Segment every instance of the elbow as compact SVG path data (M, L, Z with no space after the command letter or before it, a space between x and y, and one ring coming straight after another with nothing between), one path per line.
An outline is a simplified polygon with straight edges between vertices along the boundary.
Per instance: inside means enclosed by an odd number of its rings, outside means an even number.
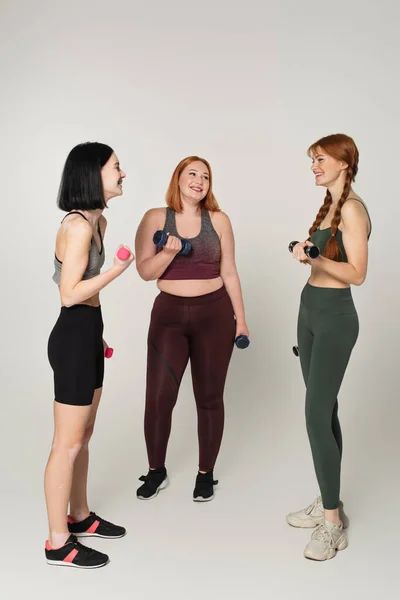
M71 293L69 293L65 290L60 287L60 293L62 306L69 308L74 304Z
M137 268L137 271L141 279L147 282L148 281L152 281L152 280L156 279L149 274L147 273L143 270L139 268Z
M148 277L145 272L144 269L142 269L140 264L136 263L136 268L137 272L142 280L147 281L149 280Z
M354 285L356 286L360 286L364 283L366 279L366 274L357 276L353 282Z
M61 298L62 306L68 308L72 307L74 303L70 297L65 295L66 294L61 294Z
M220 274L221 277L224 282L227 281L229 281L228 282L233 280L238 279L238 273L236 269L232 270L226 271L223 269L221 269Z

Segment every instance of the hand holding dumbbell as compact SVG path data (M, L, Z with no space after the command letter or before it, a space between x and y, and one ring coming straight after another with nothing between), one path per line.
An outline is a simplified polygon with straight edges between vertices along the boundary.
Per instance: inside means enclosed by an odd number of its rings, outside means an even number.
M168 241L169 234L162 230L157 230L153 237L153 243L157 246L161 247L166 245ZM188 255L191 251L192 247L190 242L185 239L180 239L181 244L181 248L178 254L184 255Z
M118 250L117 255L117 256L119 259L124 261L128 259L130 255L130 251L126 248L124 247L122 247Z
M120 270L122 266L122 271L129 267L131 263L135 260L135 256L132 253L127 246L120 246L114 256L114 266Z
M245 349L250 345L250 341L248 337L248 336L242 334L236 337L235 342L236 347L240 349Z
M104 354L105 358L109 359L110 358L113 356L113 352L114 352L113 348L109 347L103 338L103 344Z
M313 259L317 258L319 256L320 252L318 247L314 245L305 245L303 249L308 258ZM294 247L300 242L296 241L292 241L289 245L289 252L293 253Z

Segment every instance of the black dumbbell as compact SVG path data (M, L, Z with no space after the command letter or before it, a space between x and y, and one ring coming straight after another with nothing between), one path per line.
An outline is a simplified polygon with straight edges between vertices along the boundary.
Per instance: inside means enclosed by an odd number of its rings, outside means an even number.
M317 246L313 245L314 246L306 246L304 247L304 251L308 258L313 259L317 258L319 256L320 252L319 248ZM289 245L289 250L292 254L294 248L299 242L297 241L292 241Z
M245 349L250 345L250 341L247 335L240 335L236 337L235 341L235 345L240 349Z
M162 230L157 230L153 237L153 243L157 246L163 246L167 243L168 237L167 233ZM185 239L181 239L182 248L178 254L186 255L190 253L192 248L191 243Z

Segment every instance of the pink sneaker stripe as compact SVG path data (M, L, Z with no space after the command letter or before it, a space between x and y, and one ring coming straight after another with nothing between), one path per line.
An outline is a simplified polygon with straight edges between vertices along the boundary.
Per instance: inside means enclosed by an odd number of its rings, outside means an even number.
M68 516L68 523L71 524L75 523L76 521L72 519L72 518L69 514Z
M74 559L78 553L78 550L74 549L64 558L63 562L70 563L72 563Z
M93 522L93 523L90 527L86 532L87 533L95 533L100 523L97 519L96 521Z

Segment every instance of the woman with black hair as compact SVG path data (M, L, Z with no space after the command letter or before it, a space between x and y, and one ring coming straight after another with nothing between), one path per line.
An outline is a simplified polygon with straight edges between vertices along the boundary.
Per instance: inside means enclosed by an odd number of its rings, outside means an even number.
M78 543L77 537L93 536L107 538L118 538L126 534L125 529L106 521L89 510L87 499L88 449L101 396L104 370L104 357L107 346L103 339L103 328L99 292L122 273L135 259L130 251L127 260L120 260L116 252L113 267L100 274L105 259L103 242L107 223L103 213L110 199L122 195L122 185L125 175L113 150L108 146L98 143L85 143L77 146L70 152L64 168L58 199L58 207L67 213L62 222L57 235L53 279L59 287L61 302L61 313L49 337L48 356L54 375L55 400L54 405L54 434L53 443L45 474L45 491L49 524L49 537L44 548L48 564L89 568L101 567L108 562L108 556Z

